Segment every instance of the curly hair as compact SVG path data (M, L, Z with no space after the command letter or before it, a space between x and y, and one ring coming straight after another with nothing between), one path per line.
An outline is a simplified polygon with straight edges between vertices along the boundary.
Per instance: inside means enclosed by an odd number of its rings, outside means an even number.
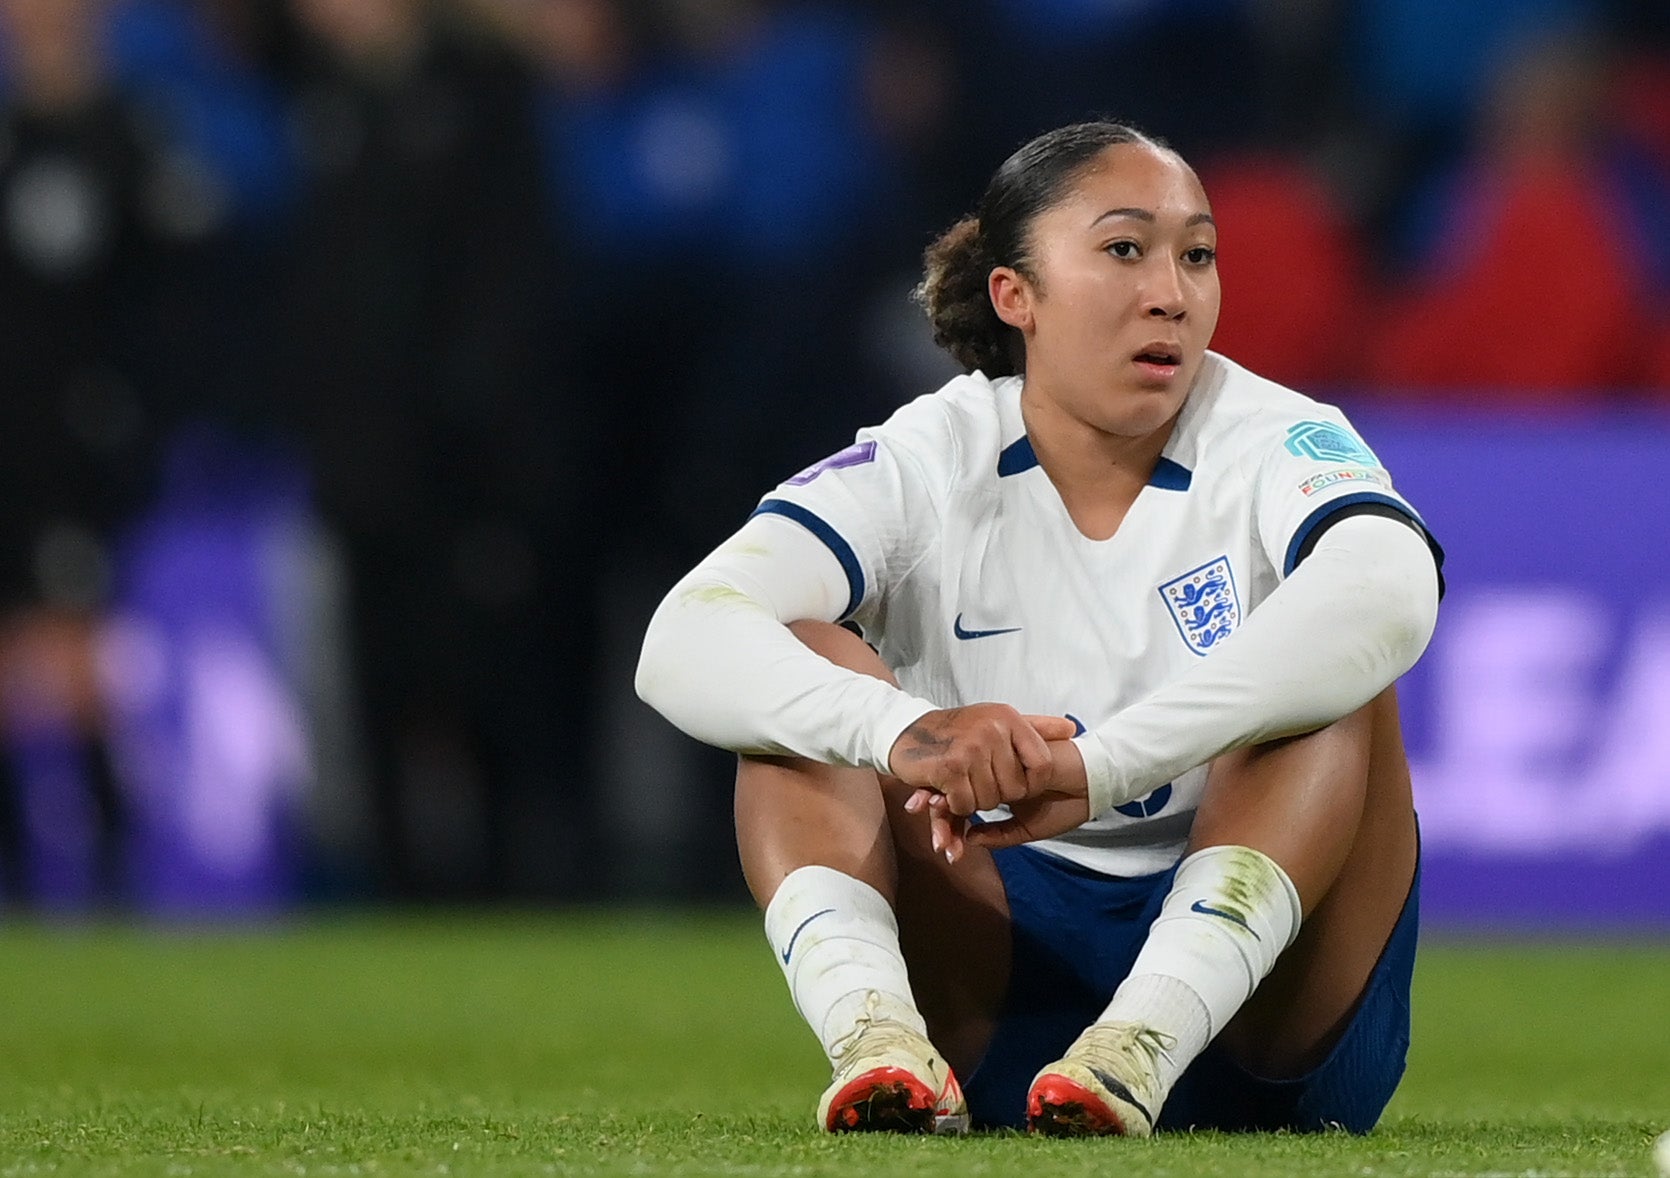
M1011 155L993 175L974 213L959 220L929 245L924 254L924 275L913 296L928 314L935 341L967 370L977 369L994 378L1024 371L1024 346L1020 332L999 319L988 293L988 277L996 266L1010 266L1031 279L1030 232L1035 218L1063 200L1080 173L1108 146L1138 143L1169 150L1165 143L1121 122L1099 121L1068 125L1038 136Z

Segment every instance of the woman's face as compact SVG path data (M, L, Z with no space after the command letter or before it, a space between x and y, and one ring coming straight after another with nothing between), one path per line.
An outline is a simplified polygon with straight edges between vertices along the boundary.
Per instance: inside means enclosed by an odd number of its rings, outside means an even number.
M1216 228L1198 178L1175 154L1140 143L1109 147L1079 175L1065 200L1034 218L1030 238L1032 280L1005 267L992 272L991 293L1001 317L1024 332L1028 386L1076 418L1110 434L1143 437L1166 425L1178 412L1201 367L1219 313L1220 289L1216 263Z

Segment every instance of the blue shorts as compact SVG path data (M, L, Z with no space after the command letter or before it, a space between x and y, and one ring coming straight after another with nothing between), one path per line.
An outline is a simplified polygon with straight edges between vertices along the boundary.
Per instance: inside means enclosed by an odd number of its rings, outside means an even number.
M1024 845L994 852L1010 904L1013 954L1010 981L998 1025L985 1057L964 1085L975 1125L1023 1127L1026 1095L1036 1071L1060 1057L1079 1033L1100 1015L1115 990L1128 974L1171 885L1175 869L1130 880L1105 876ZM1418 930L1419 864L1413 886L1349 1027L1327 1058L1303 1078L1276 1081L1258 1078L1233 1063L1214 1043L1180 1077L1160 1116L1159 1129L1277 1130L1314 1131L1340 1127L1359 1134L1372 1129L1403 1075L1409 1042L1409 997Z

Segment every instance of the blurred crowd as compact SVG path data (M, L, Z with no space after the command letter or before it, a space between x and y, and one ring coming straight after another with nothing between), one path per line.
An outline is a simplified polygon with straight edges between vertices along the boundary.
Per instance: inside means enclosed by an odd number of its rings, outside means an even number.
M257 855L266 819L290 886L320 895L591 898L632 889L609 788L635 732L610 711L608 632L741 521L760 493L948 374L908 298L921 248L974 202L987 175L1018 142L1051 125L1106 113L1165 137L1199 167L1221 227L1225 311L1216 346L1262 373L1329 396L1418 398L1489 410L1670 401L1670 7L1657 0L153 0L0 0L0 717L10 752L0 787L0 900L124 901L135 892L136 838L159 827L158 794L196 781L180 825L215 844L202 878ZM689 767L642 793L695 791L668 846L691 860L676 886L699 894L732 890L723 759L692 753Z

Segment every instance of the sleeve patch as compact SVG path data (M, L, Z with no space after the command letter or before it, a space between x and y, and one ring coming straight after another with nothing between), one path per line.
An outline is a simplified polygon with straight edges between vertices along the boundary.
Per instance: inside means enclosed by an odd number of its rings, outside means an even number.
M1342 483L1369 484L1386 489L1390 489L1390 482L1383 469L1372 469L1361 467L1345 467L1347 468L1325 470L1312 476L1298 485L1299 492L1306 497Z
M1292 455L1313 460L1376 467L1382 465L1373 452L1349 430L1337 424L1317 421L1304 421L1289 427L1284 447Z
M873 439L848 446L788 479L785 486L805 486L827 471L859 466L875 461L878 444Z

